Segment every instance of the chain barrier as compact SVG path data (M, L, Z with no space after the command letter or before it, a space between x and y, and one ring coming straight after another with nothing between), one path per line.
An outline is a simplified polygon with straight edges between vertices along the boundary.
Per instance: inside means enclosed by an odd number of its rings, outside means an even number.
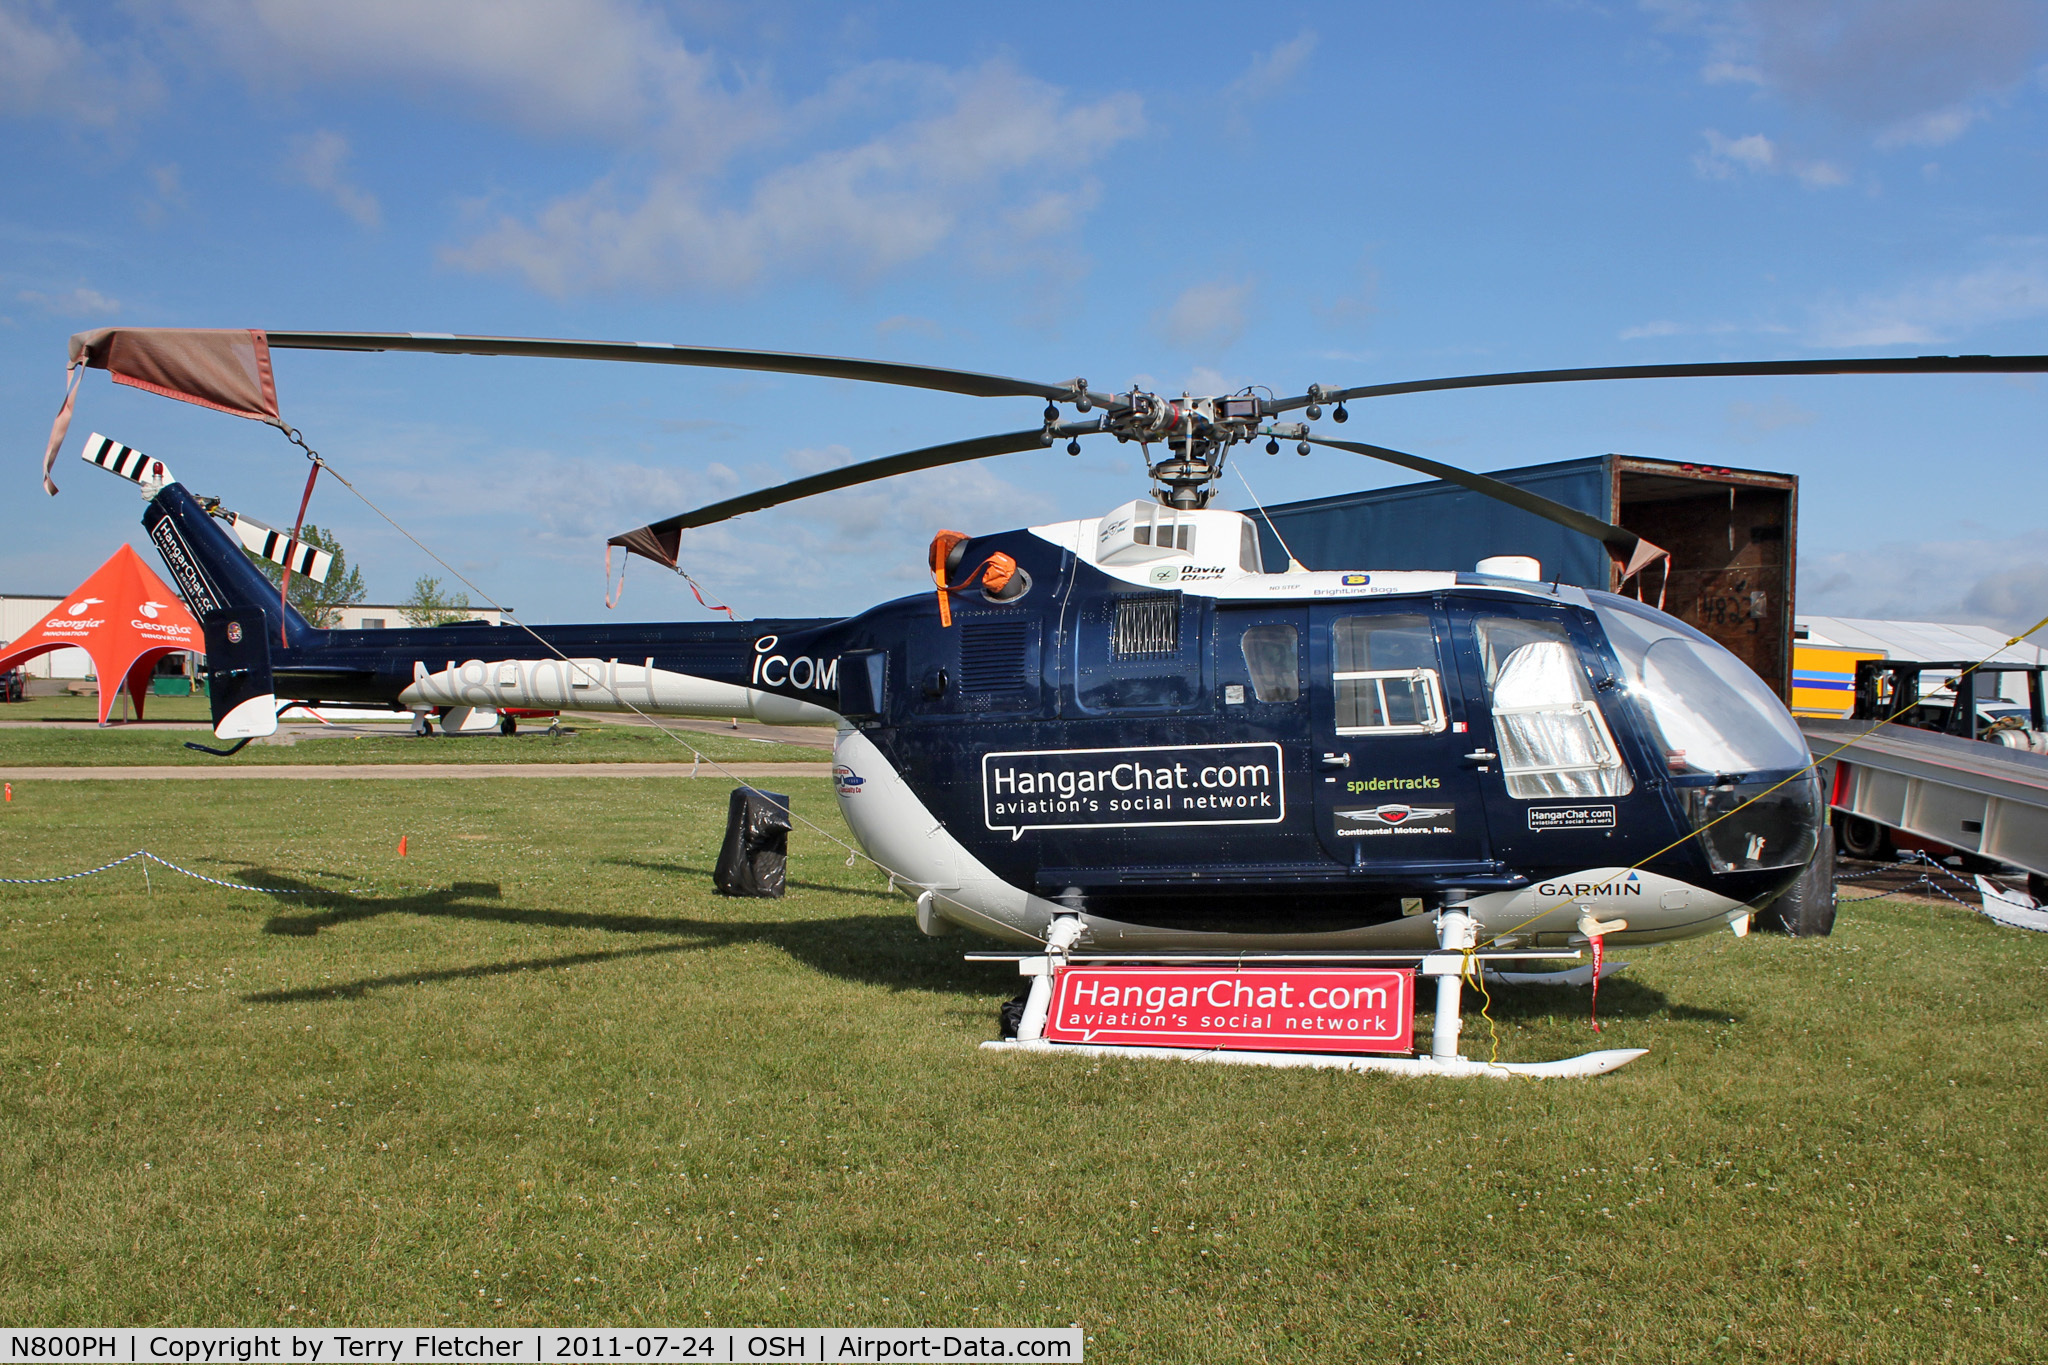
M190 878L213 885L234 890L280 895L316 893L324 888L266 888L243 885L207 876L179 866L147 850L138 850L99 867L84 871L52 877L36 878L0 878L0 885L42 885L66 882L96 875L140 858Z
M1984 906L1964 900L1936 882L1932 874L1937 873L1969 892L1978 894L1976 886L1924 851L1914 850L1899 857L1896 863L1850 874L1837 874L1836 882L1855 880L1881 875L1905 867L1926 867L1917 879L1901 886L1880 891L1871 896L1853 898L1857 900L1882 899L1893 894L1923 889L1974 912L1982 912Z

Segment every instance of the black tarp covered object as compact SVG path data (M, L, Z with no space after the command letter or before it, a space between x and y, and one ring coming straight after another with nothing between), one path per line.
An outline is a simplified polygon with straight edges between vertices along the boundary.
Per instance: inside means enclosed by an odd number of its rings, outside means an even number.
M722 895L781 899L785 890L788 834L792 826L788 796L740 786L731 792L726 835L714 869L714 885Z

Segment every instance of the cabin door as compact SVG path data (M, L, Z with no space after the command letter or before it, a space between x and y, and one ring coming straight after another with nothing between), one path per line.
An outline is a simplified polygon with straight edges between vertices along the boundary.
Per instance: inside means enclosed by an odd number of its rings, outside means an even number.
M1310 652L1313 712L1310 760L1318 836L1329 854L1364 876L1421 877L1492 871L1479 766L1468 729L1458 669L1444 612L1429 602L1404 597L1312 606Z
M1596 643L1584 614L1540 603L1500 601L1453 608L1457 648L1473 701L1470 736L1499 757L1482 776L1494 851L1517 869L1540 875L1548 869L1614 864L1617 832L1658 827L1666 818L1658 791L1637 782L1606 711L1610 701L1620 695L1619 679Z

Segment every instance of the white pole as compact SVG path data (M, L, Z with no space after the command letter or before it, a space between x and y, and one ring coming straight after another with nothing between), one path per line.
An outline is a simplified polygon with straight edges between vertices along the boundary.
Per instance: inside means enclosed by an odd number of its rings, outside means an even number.
M1458 1040L1461 1029L1461 974L1447 971L1437 978L1436 1014L1432 1039L1431 1057L1438 1061L1459 1061ZM1471 916L1461 908L1447 907L1438 914L1439 947L1447 954L1476 946L1476 926Z
M1019 964L1020 974L1033 977L1018 1031L1018 1042L1030 1042L1042 1039L1052 997L1055 971L1065 964L1068 952L1084 935L1084 922L1079 915L1061 915L1055 917L1047 933L1046 944L1048 952L1044 957L1026 959Z

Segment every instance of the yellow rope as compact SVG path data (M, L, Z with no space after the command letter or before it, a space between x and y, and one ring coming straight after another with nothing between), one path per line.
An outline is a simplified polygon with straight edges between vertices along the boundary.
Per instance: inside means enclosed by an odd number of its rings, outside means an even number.
M1490 1015L1490 994L1484 981L1484 966L1475 962L1474 954L1476 949L1462 949L1461 975L1473 981L1482 998L1482 1016L1488 1025L1490 1038L1489 1065L1498 1065L1499 1038L1496 1023Z

